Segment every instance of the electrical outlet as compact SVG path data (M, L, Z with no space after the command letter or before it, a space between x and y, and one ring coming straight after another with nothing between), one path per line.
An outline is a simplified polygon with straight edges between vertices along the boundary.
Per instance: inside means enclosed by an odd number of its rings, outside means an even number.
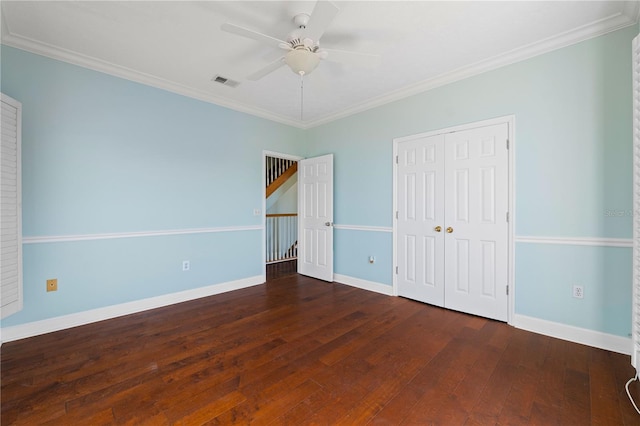
M182 271L189 271L190 269L190 261L186 260L182 262Z
M261 212L261 210L259 209L254 209L253 211L253 215L256 216L260 216Z
M573 297L576 298L582 299L584 296L584 290L582 286L578 285L574 285L573 288Z
M48 292L57 291L58 288L57 279L49 279L47 280L46 281L46 291Z

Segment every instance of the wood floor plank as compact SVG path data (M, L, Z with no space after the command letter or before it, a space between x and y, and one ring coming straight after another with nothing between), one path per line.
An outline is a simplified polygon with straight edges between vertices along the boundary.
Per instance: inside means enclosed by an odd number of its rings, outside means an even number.
M432 383L403 422L410 424L423 424L428 423L451 424L462 424L466 419L468 413L455 403L455 398L451 396L455 390L468 376L480 355L476 345L465 340L454 338L447 346L451 358L448 365L440 367L443 369L436 382Z
M568 368L565 375L564 392L564 398L562 416L562 424L586 424L591 422L590 385L590 379L589 374Z
M618 394L619 388L617 388L615 376L608 374L609 367L612 363L608 352L604 351L591 351L591 355L589 375L590 379L590 392L591 420L593 425L624 424L622 414L618 408Z
M427 393L438 387L438 383L448 371L454 368L460 349L456 343L450 343L453 339L442 334L434 334L435 339L430 337L429 340L441 348L416 375L408 381L407 385L387 403L381 411L374 418L374 423L391 424L400 424L414 411L420 411L422 408L418 405Z
M360 351L365 346L370 345L372 341L386 333L391 329L395 327L420 310L420 304L409 304L405 309L399 310L391 308L387 311L379 314L371 320L337 338L342 341L336 348L320 358L322 362L330 366L349 356L355 352Z
M424 424L638 425L640 418L625 396L624 385L634 373L629 357L519 330L502 323L338 284L322 282L292 273L292 266L270 273L265 284L1 345L1 425L38 424L120 424L129 425L196 424L368 424L375 425ZM634 382L631 389L640 396L640 383Z
M208 415L210 420L220 415L246 400L246 397L238 391L239 379L237 376L224 382L202 389L200 393L193 392L190 388L189 392L181 392L179 397L175 397L170 395L166 395L160 400L155 403L155 407L163 412L170 422L180 421L184 422L185 418L189 418L193 415L201 416ZM221 405L216 409L217 404Z
M505 401L511 390L514 382L519 372L518 367L519 357L522 353L522 348L517 340L522 335L517 332L515 337L510 344L505 350L482 391L477 403L469 414L469 420L481 423L490 424L497 424L499 416L504 406Z
M181 418L175 422L171 423L177 426L182 425L187 426L197 424L197 425L204 424L207 422L212 421L221 415L236 407L247 400L239 391L235 391L209 402L205 403L196 410Z
M365 424L376 416L381 410L389 399L396 395L405 385L407 380L416 374L423 365L424 361L417 358L410 358L406 363L399 364L383 373L377 373L378 381L377 386L370 391L366 393L359 403L347 410L346 414L341 418L337 420L336 424L348 425L361 424Z

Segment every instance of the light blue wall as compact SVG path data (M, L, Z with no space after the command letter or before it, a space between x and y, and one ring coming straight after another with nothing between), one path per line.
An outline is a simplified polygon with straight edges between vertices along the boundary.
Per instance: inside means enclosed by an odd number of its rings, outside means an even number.
M2 321L4 326L46 318L143 299L157 295L174 293L199 287L241 279L262 274L261 231L230 232L99 240L76 242L67 242L24 245L24 292L25 310ZM58 292L45 293L44 281L54 277L58 279ZM182 260L190 260L190 272L181 272Z
M32 237L261 225L261 218L253 215L253 208L261 208L263 202L262 171L263 149L300 155L304 152L301 130L33 54L2 46L2 92L23 103L23 236ZM24 310L2 321L7 326L254 276L262 274L261 230L236 232L24 245ZM44 292L47 278L59 278L59 290L55 293ZM191 260L191 272L181 272L182 260Z
M517 243L516 248L516 308L518 313L529 316L612 334L627 336L631 326L631 294L632 250L627 248L531 244ZM584 288L584 299L576 299L572 297L572 284L581 284Z
M630 210L632 205L631 39L638 33L635 26L451 84L309 130L306 135L309 156L335 153L335 224L392 227L392 139L400 137L496 117L514 114L516 118L516 235L523 236L632 238L631 216L612 217L608 212ZM624 336L630 331L631 260L630 250L566 246L557 254L557 247L518 244L516 252L516 313ZM377 232L336 230L336 272L391 285L393 276L385 270L372 270L366 259L374 253L381 264L391 265L392 241L385 236L371 236ZM585 299L579 303L571 297L571 286L577 283L585 287ZM560 262L554 255L567 256L573 262ZM592 263L592 268L584 268L579 259ZM531 273L541 268L545 270L545 275Z
M391 283L393 267L392 259L387 255L388 249L392 244L392 233L386 232L365 232L358 230L336 229L334 235L334 246L336 250L334 262L334 268L336 273L380 283ZM376 258L374 263L369 263L370 255Z

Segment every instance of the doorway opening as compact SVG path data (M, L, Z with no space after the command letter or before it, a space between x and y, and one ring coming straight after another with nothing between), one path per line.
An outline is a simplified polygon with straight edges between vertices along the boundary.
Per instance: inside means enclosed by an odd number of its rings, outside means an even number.
M263 258L265 266L265 278L272 278L297 270L298 228L298 207L297 168L299 157L278 153L264 151L263 156L263 178L264 198L263 202L264 222Z

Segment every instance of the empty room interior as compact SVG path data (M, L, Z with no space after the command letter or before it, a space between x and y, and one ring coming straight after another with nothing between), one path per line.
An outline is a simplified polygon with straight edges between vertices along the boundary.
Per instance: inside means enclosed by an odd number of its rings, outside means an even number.
M640 255L640 1L539 2L355 1L1 1L0 89L2 93L1 221L1 424L247 424L640 425Z

